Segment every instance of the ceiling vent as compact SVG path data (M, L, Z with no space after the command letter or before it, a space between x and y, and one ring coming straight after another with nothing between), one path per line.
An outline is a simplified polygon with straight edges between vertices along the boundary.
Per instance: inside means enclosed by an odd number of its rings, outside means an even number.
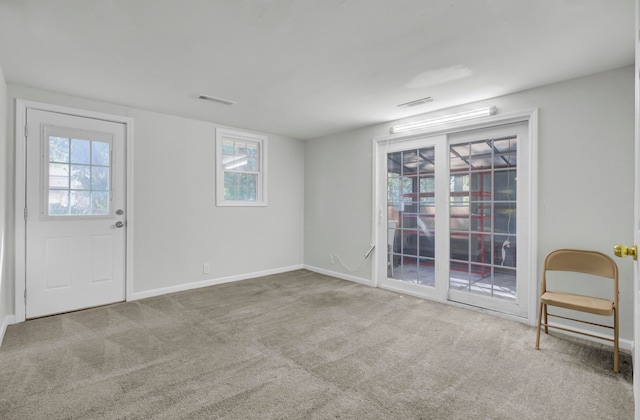
M210 101L226 105L232 105L236 103L233 101L217 97L210 96L201 94L197 97L200 99Z
M433 102L435 100L431 97L427 97L420 99L401 104L397 105L397 107L412 107L424 104Z

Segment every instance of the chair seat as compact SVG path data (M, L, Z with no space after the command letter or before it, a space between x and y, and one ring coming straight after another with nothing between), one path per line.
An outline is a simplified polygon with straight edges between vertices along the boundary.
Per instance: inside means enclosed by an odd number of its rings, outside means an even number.
M546 291L541 297L541 301L548 305L586 312L606 316L612 315L614 307L614 302L610 300L599 298L555 291Z

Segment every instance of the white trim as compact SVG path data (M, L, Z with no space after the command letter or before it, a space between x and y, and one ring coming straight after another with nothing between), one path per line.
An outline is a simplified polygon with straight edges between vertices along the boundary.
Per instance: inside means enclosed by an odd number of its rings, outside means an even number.
M634 202L634 225L633 229L634 239L634 243L640 242L640 0L635 0L635 18L634 45L635 49L634 86ZM640 347L637 343L640 338L640 266L638 261L634 261L633 268L633 325L633 334L634 342L632 346L632 361L634 368L640 360ZM635 418L640 420L640 369L633 369L633 391L635 402Z
M314 266L307 265L303 265L303 268L310 271L329 276L349 281L372 287L375 287L372 280L364 278L338 272L328 270Z
M26 149L25 130L27 109L33 109L94 119L124 124L126 132L125 146L126 168L126 204L125 211L127 223L125 246L126 250L125 293L125 299L129 301L133 290L134 274L133 243L134 212L133 175L133 144L134 138L133 119L128 117L78 109L62 106L19 99L16 99L15 106L15 133L16 149L15 172L15 256L14 261L15 267L14 300L15 322L23 322L26 318L26 310L24 298L26 283L25 273L26 269L25 236L26 223L22 216L26 203L26 175Z
M129 117L125 123L126 129L125 149L126 165L126 219L127 227L125 265L126 269L125 278L125 300L128 301L132 299L134 288L134 231L135 227L134 216L135 215L134 206L134 120Z
M377 286L381 289L393 292L407 295L431 301L432 302L441 303L445 304L450 303L445 299L443 299L437 296L433 296L425 295L424 291L418 290L414 290L410 287L407 288L406 285L400 285L400 280L396 283L388 282Z
M15 179L15 209L14 213L15 233L14 244L15 242L14 255L15 276L14 283L14 305L15 321L20 322L24 321L26 317L26 308L24 300L24 296L26 284L26 256L25 252L26 236L26 223L22 216L26 205L26 142L25 138L26 110L30 103L25 102L20 100L16 100L15 111L16 126L15 127L16 142Z
M6 315L1 325L0 326L0 346L1 346L3 342L4 336L9 325L15 324L15 316L11 315Z
M222 284L256 278L274 274L278 274L303 269L303 265L295 265L293 266L283 267L279 268L225 277L211 279L189 283L172 286L140 292L133 292L131 300L138 300L162 295L190 290Z
M528 175L529 179L529 207L528 211L529 221L529 233L528 231L529 242L528 269L531 276L529 293L528 312L527 317L530 325L535 325L537 318L537 311L539 299L538 272L538 181L539 172L538 168L539 164L538 157L538 108L529 111L528 127L529 129L529 147L528 154L529 160L528 167L529 171Z
M613 347L613 342L589 336L582 335L574 332L561 330L550 327L549 332L550 335L556 335L566 336L600 344L614 348ZM564 328L570 328L576 331L588 334L593 334L594 331L576 327L565 323L557 322L554 319L553 324ZM623 339L619 339L619 348L631 354L634 343L632 340ZM541 335L540 350L544 350L545 345L544 341L545 335L544 330L542 330ZM612 335L610 339L614 339ZM602 335L606 337L608 335Z
M371 239L373 244L377 247L380 242L381 229L377 229L377 224L382 223L384 218L383 210L378 201L378 190L380 186L377 172L378 150L377 142L374 139L371 143L372 169L371 175L373 180L372 185L372 206L371 229ZM374 287L379 287L378 276L379 271L378 264L378 258L377 254L384 252L387 259L387 249L378 249L380 248L374 250L371 260L371 276L370 285Z

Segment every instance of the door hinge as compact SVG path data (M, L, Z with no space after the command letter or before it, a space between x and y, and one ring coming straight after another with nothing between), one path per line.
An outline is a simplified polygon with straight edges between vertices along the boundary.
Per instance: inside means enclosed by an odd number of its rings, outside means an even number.
M27 299L27 291L25 287L24 294L24 301L26 305Z
M26 208L24 208L24 219L27 220L28 218L28 209Z
M25 137L28 137L29 133L29 128L28 124L25 124L24 131Z

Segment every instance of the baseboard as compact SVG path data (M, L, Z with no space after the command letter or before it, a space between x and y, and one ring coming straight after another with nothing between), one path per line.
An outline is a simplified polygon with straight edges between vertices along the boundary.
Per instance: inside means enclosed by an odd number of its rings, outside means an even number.
M548 331L558 334L591 342L601 344L606 346L613 347L613 342L579 334L568 331L561 330L550 327ZM635 341L619 338L619 350L632 355L633 346ZM590 334L594 334L594 331L588 330L581 328L577 328L574 326L558 322L553 322L553 324L561 327L574 329L574 330ZM541 329L541 340L544 340L544 325ZM611 336L612 340L613 336Z
M15 316L13 315L6 315L1 325L0 326L0 346L2 345L5 333L9 325L15 324Z
M294 265L296 266L291 266L237 275L219 278L210 279L201 281L183 284L162 288L139 292L134 292L129 300L137 300L161 295L189 290L216 285L259 277L287 272L296 270L303 269L303 265Z
M369 286L373 286L373 282L371 280L360 277L350 275L338 272L328 270L313 266L308 265L304 265L303 268L307 270L315 272L321 274L333 277L362 284Z

